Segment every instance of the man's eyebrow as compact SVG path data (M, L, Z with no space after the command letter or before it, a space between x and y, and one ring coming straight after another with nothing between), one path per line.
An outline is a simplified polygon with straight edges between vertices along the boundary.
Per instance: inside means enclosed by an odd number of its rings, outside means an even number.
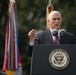
M59 20L62 18L51 18L54 20L58 19Z

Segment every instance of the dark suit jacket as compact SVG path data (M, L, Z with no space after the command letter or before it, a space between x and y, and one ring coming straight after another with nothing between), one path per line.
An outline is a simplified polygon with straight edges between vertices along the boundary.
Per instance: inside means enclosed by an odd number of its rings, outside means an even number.
M37 35L35 40L35 44L54 44L51 32L49 31L51 30L47 30L42 32L38 34ZM60 38L60 44L76 44L76 41L74 36L72 36L74 35L68 32L66 32L66 35ZM32 53L33 46L29 46L29 43L27 46L26 53L27 53L29 57L30 55L31 57Z

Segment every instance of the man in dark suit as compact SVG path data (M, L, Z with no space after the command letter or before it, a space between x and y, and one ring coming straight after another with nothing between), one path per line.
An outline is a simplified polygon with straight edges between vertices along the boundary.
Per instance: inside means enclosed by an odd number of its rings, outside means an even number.
M60 26L61 28L62 19L61 14L57 11L53 11L49 14L48 19L48 24L50 28L47 30L43 31L40 33L36 35L36 33L34 29L31 30L28 34L29 38L29 42L27 46L26 53L27 51L28 56L31 56L32 55L33 45L36 44L55 44L54 41L55 35L54 37L53 32L54 29L57 30L57 35L56 36L58 36L59 41L58 39L58 44L76 44L76 41L74 36L72 36L74 35L68 32L62 31L66 33L65 34L64 36L60 36L60 31L61 33L60 29L61 31ZM62 32L61 34L63 34Z

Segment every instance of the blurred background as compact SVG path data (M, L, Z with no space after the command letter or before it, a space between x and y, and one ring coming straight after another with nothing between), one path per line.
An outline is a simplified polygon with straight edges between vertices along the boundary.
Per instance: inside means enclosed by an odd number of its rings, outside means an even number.
M14 0L16 1L17 13L18 29L18 35L19 47L21 55L22 62L23 66L23 75L30 75L30 70L31 58L26 55L26 47L28 40L28 32L33 28L37 30L45 30L46 28L46 9L48 1L49 0ZM52 0L52 3L54 7L54 10L57 10L62 14L63 22L61 27L66 29L68 31L74 34L76 38L76 0ZM8 14L8 10L9 0L0 0L0 61L1 59L0 64L0 70L2 69L4 60L5 42L5 33L6 33L5 31L7 18Z

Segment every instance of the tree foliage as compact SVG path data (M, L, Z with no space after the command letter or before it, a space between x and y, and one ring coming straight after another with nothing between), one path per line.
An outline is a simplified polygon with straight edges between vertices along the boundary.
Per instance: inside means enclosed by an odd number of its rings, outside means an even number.
M33 28L36 29L46 29L46 8L48 1L46 0L16 0L17 12L18 29L18 34L19 46L21 54L22 61L23 65L23 71L24 75L25 75L26 72L26 75L29 75L30 68L30 64L31 60L26 54L26 47L28 40L28 36L27 36L29 31ZM76 0L52 0L52 4L54 5L54 10L59 10L57 11L61 12L63 20L62 27L63 28L64 28L68 31L74 33L76 37L76 14L75 16L76 10ZM5 34L6 22L8 14L8 7L9 1L7 0L1 0L0 3L0 58L2 61L0 63L0 69L2 69L3 62L4 58L5 42Z

